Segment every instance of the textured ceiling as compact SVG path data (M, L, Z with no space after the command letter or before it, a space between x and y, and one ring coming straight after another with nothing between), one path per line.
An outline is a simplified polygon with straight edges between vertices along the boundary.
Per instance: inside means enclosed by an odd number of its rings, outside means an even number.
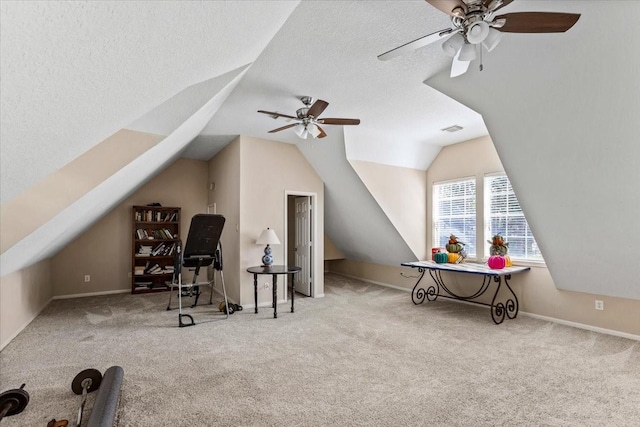
M58 1L24 2L1 1L0 6L0 89L1 95L0 134L0 201L5 202L189 86L209 79L254 61L298 4L294 1L223 1L201 2L135 1L66 2Z
M307 95L330 102L322 117L361 118L361 125L345 129L349 158L426 169L440 146L473 138L488 133L480 115L433 89L420 84L423 80L448 67L450 59L441 50L439 45L429 46L387 62L378 61L377 55L399 45L450 25L448 17L425 2L420 1L342 1L338 2L302 1L252 66L242 81L202 134L242 134L294 143L301 142L292 130L269 134L269 130L288 124L284 119L275 120L255 112L260 109L295 115L295 110L303 106L297 97ZM466 128L453 135L439 130L456 123ZM326 126L325 132L332 132L332 126Z
M239 86L185 155L200 158L210 157L234 135L243 134L295 143L300 142L292 132L270 134L266 131L284 124L256 113L259 108L292 113L302 105L296 96L308 95L331 102L324 117L359 117L363 124L348 131L348 153L350 158L426 168L440 146L487 133L480 115L420 83L449 65L447 58L436 44L387 62L378 61L376 55L415 38L449 26L449 18L423 1L302 1L123 2L117 1L85 2L1 2L1 29L0 200L2 204L119 130L127 126L165 135L178 123L166 120L167 114L184 118L199 105L200 98L176 100L171 98L190 86L217 76L248 63L255 62ZM465 126L465 131L447 135L439 129L454 124ZM165 113L152 117L148 113L164 104Z

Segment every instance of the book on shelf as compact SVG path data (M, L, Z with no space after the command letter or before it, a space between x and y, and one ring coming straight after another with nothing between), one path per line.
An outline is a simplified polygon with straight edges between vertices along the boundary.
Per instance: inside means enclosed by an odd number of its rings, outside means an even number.
M165 243L160 243L151 251L151 255L153 256L157 256L162 255L165 249Z

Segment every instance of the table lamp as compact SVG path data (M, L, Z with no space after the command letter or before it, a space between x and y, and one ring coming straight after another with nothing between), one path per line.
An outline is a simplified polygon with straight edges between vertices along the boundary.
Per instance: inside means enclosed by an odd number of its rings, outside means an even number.
M270 267L273 263L272 249L271 249L270 245L281 244L274 230L268 228L262 231L262 232L256 241L256 244L267 244L264 250L264 254L262 258L262 262L264 267Z

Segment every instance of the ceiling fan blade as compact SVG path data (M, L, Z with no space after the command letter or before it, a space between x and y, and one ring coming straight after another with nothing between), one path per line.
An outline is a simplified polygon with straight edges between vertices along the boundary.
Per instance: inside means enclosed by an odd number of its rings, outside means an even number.
M485 0L484 2L484 6L487 7L490 12L494 12L508 5L514 1L512 0Z
M377 56L379 60L385 61L411 51L438 41L448 36L456 30L452 28L441 30L414 40L398 47L381 54Z
M316 138L323 138L327 136L327 135L323 129L319 126L316 125L318 129L320 132Z
M471 61L462 61L459 59L460 51L453 57L452 64L450 75L451 78L459 76L467 72L469 65Z
M360 124L360 120L358 119L335 118L324 118L322 119L318 119L318 122L327 125L356 125Z
M278 128L272 130L267 133L273 133L288 129L289 128L296 126L299 123L294 123L296 124L291 124Z
M307 116L310 116L317 117L326 109L329 104L329 103L323 100L318 99L312 104L307 113Z
M266 114L272 116L276 116L273 118L283 117L293 119L297 119L297 117L295 117L288 115L280 113L267 111L262 110L258 110L259 114L260 113Z
M446 14L454 16L459 16L456 14L452 13L453 10L460 7L465 14L467 10L467 5L461 0L425 0L425 1Z
M551 33L564 32L570 29L578 20L581 15L579 14L549 12L515 12L502 15L496 17L496 19L505 19L506 23L502 27L497 29L502 32L521 33Z

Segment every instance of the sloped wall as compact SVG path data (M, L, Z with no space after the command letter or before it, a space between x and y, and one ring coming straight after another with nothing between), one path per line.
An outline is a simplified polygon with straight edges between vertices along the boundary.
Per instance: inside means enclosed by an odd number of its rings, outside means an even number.
M0 253L4 251L38 228L109 177L163 139L163 136L123 129L103 141L13 199L2 205L0 209Z
M207 197L206 185L208 170L207 162L187 159L178 159L70 243L63 249L51 258L51 275L54 296L73 296L98 292L127 291L131 290L131 280L129 276L131 269L131 255L133 234L132 221L132 206L158 202L165 206L176 206L181 207L180 237L186 242L191 217L198 213L206 213ZM83 282L86 274L92 276L89 283ZM192 277L185 271L186 277Z
M408 168L355 160L351 159L350 163L367 188L411 249L417 259L425 259L429 247L426 240L426 219L427 201L426 170Z
M566 291L557 289L548 269L543 266L536 266L526 273L518 274L510 282L519 299L521 311L534 314L635 335L640 335L640 301L581 292ZM444 147L427 171L428 200L431 201L431 189L434 182L444 181L464 177L475 176L479 184L485 174L501 172L501 163L489 137L484 137ZM415 285L417 271L399 266L386 266L347 259L328 262L330 271L375 282L387 284L409 290ZM446 277L447 283L462 294L469 294L470 289L478 289L478 277L467 275L456 275L455 280L450 280ZM477 195L478 211L478 230L482 230L484 221L482 205L484 197L481 193ZM604 300L605 311L595 311L594 306L594 299ZM428 228L428 242L432 241L432 229ZM428 224L431 224L431 210L428 209ZM519 200L527 195L517 193ZM407 294L407 304L413 305ZM432 280L428 275L422 280ZM414 278L403 277L400 273ZM482 190L482 184L477 187Z
M410 261L418 259L402 237L356 173L346 157L345 150L345 142L343 129L335 127L329 135L321 140L300 141L297 146L325 184L325 229L328 236L345 255L349 259L388 265L397 265L404 261Z
M48 303L53 296L50 274L50 260L46 260L0 278L0 351L4 348L13 338L33 320Z
M640 281L637 270L637 243L640 239L638 216L640 209L640 171L638 164L640 145L637 141L640 134L640 97L638 93L638 75L640 65L640 25L620 25L640 13L640 2L554 2L554 8L583 14L576 26L566 33L555 35L505 35L500 45L485 57L484 71L479 72L474 65L466 75L451 80L447 73L437 75L426 83L481 113L546 261L556 286L561 289L640 300ZM539 9L539 2L516 2L518 8Z

